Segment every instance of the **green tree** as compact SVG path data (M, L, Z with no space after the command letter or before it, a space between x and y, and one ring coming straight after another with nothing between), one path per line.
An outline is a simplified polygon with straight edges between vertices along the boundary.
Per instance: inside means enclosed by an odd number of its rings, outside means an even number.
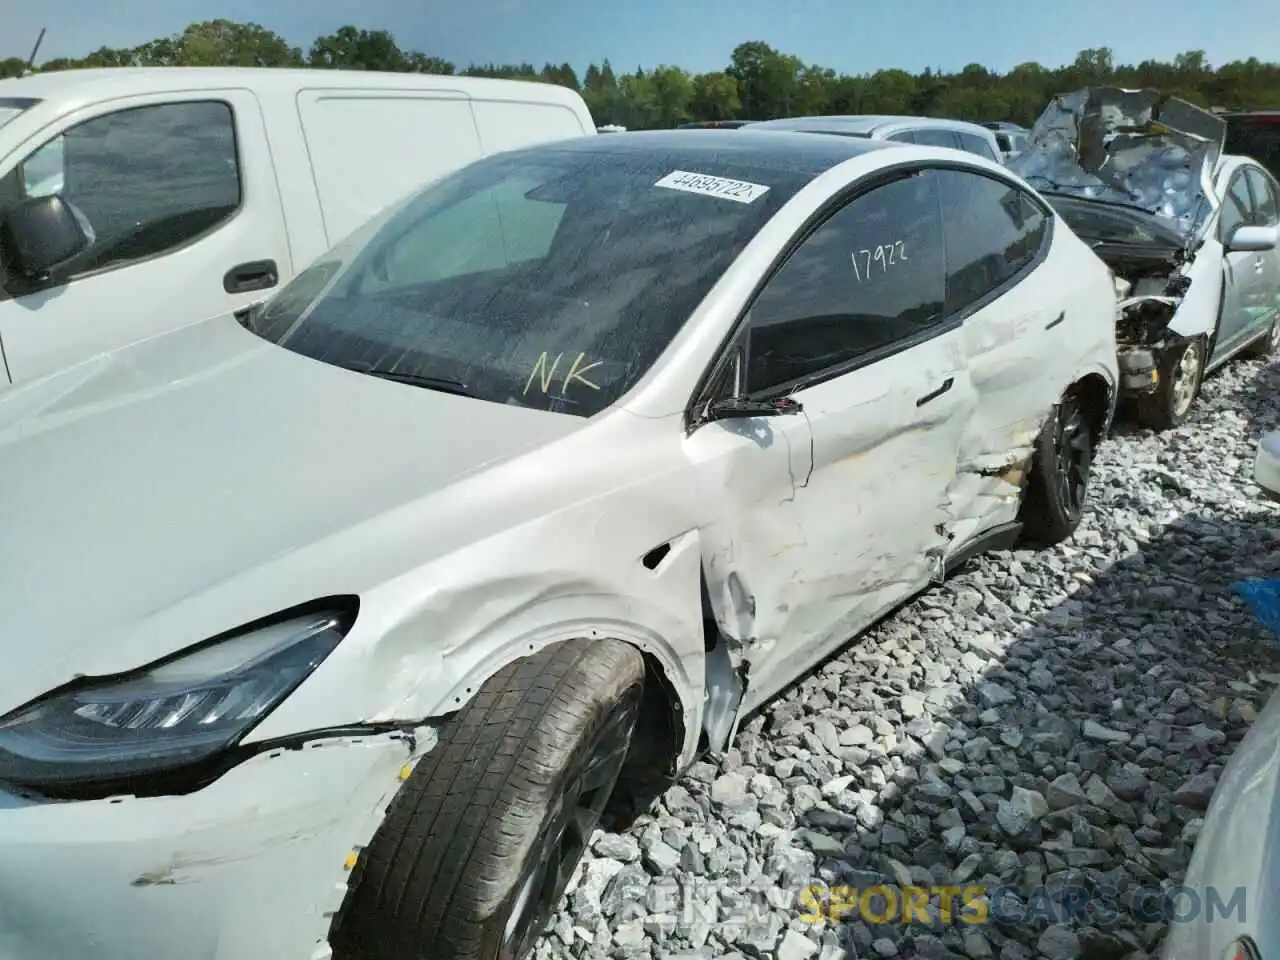
M190 25L177 37L170 41L162 40L143 45L134 52L140 56L145 49L148 61L160 65L243 67L279 67L300 66L302 62L301 50L291 46L279 35L255 23L238 23L220 19Z
M446 59L400 48L390 32L346 26L314 41L306 55L263 26L220 19L191 24L183 32L124 49L100 48L80 58L49 60L39 67L40 72L91 67L171 66L301 66L466 75L542 81L580 90L597 123L642 128L671 126L687 120L761 119L800 114L898 113L1032 123L1052 96L1087 85L1112 84L1130 87L1153 87L1203 105L1233 109L1280 108L1280 64L1252 58L1212 67L1202 50L1183 51L1168 61L1148 60L1135 64L1116 64L1110 47L1082 49L1071 62L1056 69L1028 60L1004 74L976 62L949 73L931 67L918 74L885 68L868 74L843 74L818 64L808 64L759 40L738 44L724 70L694 75L673 64L618 75L607 59L587 67L581 78L569 63L481 63L460 69ZM14 57L0 62L0 77L21 75L25 62Z
M390 33L384 30L367 30L348 25L340 28L333 34L316 38L309 52L308 65L320 68L408 72L409 61Z
M706 121L716 121L736 118L741 109L737 81L723 71L698 75L692 78L692 91L689 109L694 119Z

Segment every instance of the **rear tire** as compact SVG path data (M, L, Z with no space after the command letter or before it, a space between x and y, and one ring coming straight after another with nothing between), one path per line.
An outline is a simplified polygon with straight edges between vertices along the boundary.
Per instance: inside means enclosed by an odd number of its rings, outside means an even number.
M1185 343L1181 349L1170 351L1160 369L1160 383L1155 393L1137 399L1137 420L1144 426L1158 431L1175 427L1186 421L1199 395L1204 373L1206 356L1204 340L1196 339Z
M1036 440L1033 461L1019 515L1025 539L1040 546L1052 546L1071 537L1080 523L1087 500L1094 445L1093 431L1080 397L1073 392L1062 398L1044 424Z
M1256 358L1264 358L1280 356L1280 315L1272 323L1266 335L1258 340L1244 351L1245 356Z
M504 667L482 686L474 698L439 730L439 743L419 762L354 869L348 894L329 937L335 960L521 960L529 955L553 913L611 794L626 757L642 701L646 668L641 653L620 640L577 639L560 643Z

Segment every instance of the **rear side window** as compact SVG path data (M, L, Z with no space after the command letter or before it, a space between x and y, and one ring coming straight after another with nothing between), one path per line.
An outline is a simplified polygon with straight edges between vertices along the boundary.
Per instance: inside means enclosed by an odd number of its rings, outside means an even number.
M60 194L88 223L94 244L72 267L69 277L162 254L189 242L231 218L241 204L241 185L232 108L224 102L205 101L130 108L83 122L50 141L28 156L16 169L20 198Z
M991 148L988 140L984 137L975 134L964 132L957 132L961 144L961 148L969 152L991 160L998 160L997 156Z
M953 131L937 128L922 128L914 131L915 142L919 144L959 149L961 148L959 140Z
M748 392L766 391L860 360L884 355L900 343L914 339L939 322L943 315L945 263L935 174L930 170L874 189L852 200L805 239L764 288L752 307L747 380Z
M946 314L951 315L968 309L1013 279L1036 259L1045 243L1048 227L1046 212L1025 191L995 178L958 170L939 170L938 175L942 204L947 256Z

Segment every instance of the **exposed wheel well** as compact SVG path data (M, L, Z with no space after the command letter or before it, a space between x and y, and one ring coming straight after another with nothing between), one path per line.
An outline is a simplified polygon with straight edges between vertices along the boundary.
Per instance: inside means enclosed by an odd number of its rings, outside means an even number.
M1108 426L1108 418L1112 409L1113 389L1102 375L1090 373L1072 385L1069 391L1078 398L1091 428L1092 438L1095 445L1103 439Z
M673 685L657 658L642 651L645 663L645 682L640 714L637 720L628 754L606 813L606 826L614 830L623 829L649 808L674 780L677 762L684 744L684 707Z

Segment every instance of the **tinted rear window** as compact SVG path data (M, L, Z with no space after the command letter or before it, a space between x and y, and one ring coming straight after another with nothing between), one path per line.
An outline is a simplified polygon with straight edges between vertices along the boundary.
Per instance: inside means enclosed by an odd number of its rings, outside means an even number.
M365 229L285 287L250 323L255 332L297 353L354 370L452 381L476 398L589 417L615 402L652 366L714 283L776 209L810 179L810 173L758 167L704 151L691 156L639 152L615 154L541 149L492 155L428 187L378 226Z
M1275 176L1280 177L1280 115L1261 117L1236 117L1227 119L1227 134L1224 152L1252 157L1266 167Z

